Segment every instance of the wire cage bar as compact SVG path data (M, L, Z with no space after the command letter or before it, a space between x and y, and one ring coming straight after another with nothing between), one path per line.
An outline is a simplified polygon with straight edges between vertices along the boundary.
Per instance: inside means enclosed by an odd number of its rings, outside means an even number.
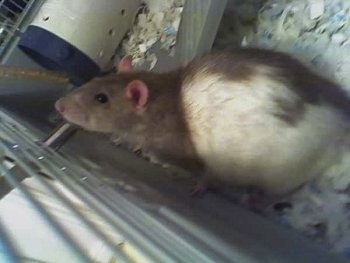
M0 3L0 62L3 57L6 50L10 47L12 42L16 37L20 35L22 31L24 26L24 19L30 15L30 11L36 1L34 0L1 0Z
M95 260L88 256L88 252L79 247L79 236L66 232L55 216L50 213L41 199L32 194L26 185L22 184L17 178L21 174L36 181L65 209L99 239L118 262L135 262L135 256L139 262L224 262L230 258L239 257L230 250L218 252L208 255L204 251L212 251L200 238L192 237L197 242L190 242L165 225L159 218L165 217L166 214L161 206L151 211L144 210L107 185L102 181L103 175L87 169L81 161L71 156L67 157L45 146L27 129L10 117L8 113L0 112L0 150L3 154L0 172L12 187L17 189L31 205L50 226L52 230L63 240L76 257L74 262L89 262ZM86 210L90 211L89 216L76 206L75 202L57 189L52 181L62 186L83 204ZM13 160L10 169L6 168L5 160ZM115 233L119 238L112 237L106 233ZM48 180L41 175L43 174L54 180ZM193 236L189 229L188 235ZM4 238L3 244L8 244ZM22 255L16 255L18 259Z

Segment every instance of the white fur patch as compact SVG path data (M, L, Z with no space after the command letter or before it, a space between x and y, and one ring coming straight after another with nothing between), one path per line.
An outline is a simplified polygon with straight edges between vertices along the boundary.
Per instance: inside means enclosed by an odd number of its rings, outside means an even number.
M315 174L322 164L316 163L315 160L320 158L325 166L331 155L323 156L330 143L340 136L342 123L341 115L332 108L324 106L306 106L304 115L298 124L294 127L276 118L273 114L278 109L274 99L293 100L296 95L282 83L265 75L266 69L262 68L249 80L232 81L218 74L198 73L191 81L185 80L183 87L182 94L186 117L194 145L199 155L204 161L210 174L221 178L229 183L260 186L266 190L275 193L282 193L291 189L306 181Z

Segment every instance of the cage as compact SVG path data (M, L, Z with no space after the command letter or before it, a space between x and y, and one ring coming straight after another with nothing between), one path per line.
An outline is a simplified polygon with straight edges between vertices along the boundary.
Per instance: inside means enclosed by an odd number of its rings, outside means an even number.
M264 218L237 206L224 197L209 193L201 199L192 198L188 192L193 182L185 173L153 165L126 150L113 146L105 136L73 129L65 124L58 126L53 107L54 101L71 88L67 75L46 70L16 47L20 37L33 20L45 1L36 0L1 0L0 7L2 26L0 52L1 63L0 70L0 147L1 151L0 178L0 262L192 262L347 262L342 258L329 252L323 244L315 244L292 230L283 228ZM177 43L179 51L174 58L159 53L158 70L173 66L211 48L226 1L208 0L187 0L185 6ZM61 138L58 151L47 139L57 142L52 136L48 136L52 131ZM185 41L190 35L192 46L188 46ZM61 136L66 132L70 137Z

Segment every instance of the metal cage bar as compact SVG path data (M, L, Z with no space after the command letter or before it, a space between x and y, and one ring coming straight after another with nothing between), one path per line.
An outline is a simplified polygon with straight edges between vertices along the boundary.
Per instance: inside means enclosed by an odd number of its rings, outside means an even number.
M20 125L16 123L4 114L0 114L1 123L0 125L1 131L14 140L16 144L11 146L0 140L0 147L14 156L15 161L28 175L33 177L40 181L43 181L30 166L30 163L35 163L35 166L44 168L48 175L62 184L98 215L115 231L126 237L128 242L132 244L151 260L159 262L176 262L179 260L186 262L213 262L211 258L195 246L200 244L191 244L186 240L170 229L166 227L150 213L141 209L114 190L104 186L103 192L99 191L102 188L95 186L104 184L97 178L102 175L97 176L82 168L78 160L72 159L68 160L52 150L35 142L32 136L28 136L21 130ZM72 206L66 201L61 202L63 206L67 207L92 231L104 242L107 247L113 250L114 254L120 257L120 251L112 248L116 245L104 238L103 234L96 232L92 225L82 219L82 215L76 212ZM59 199L63 199L56 193L55 196ZM40 213L46 212L39 208ZM13 186L18 186L16 183L12 182ZM51 194L54 190L49 187ZM5 175L10 176L8 170ZM82 182L81 178L88 178ZM13 181L13 177L8 179ZM48 187L46 183L44 187Z
M60 182L101 218L112 229L126 237L126 241L136 248L140 250L145 257L152 261L161 262L208 262L216 262L199 248L201 244L192 244L164 225L149 212L142 209L109 187L103 187L103 193L98 185L103 185L98 176L82 168L78 160L68 160L49 148L39 144L33 136L26 133L24 128L5 114L0 112L0 130L17 143L7 143L5 139L0 139L0 148L12 157L16 165L26 174L43 183L44 181L30 165L35 163L34 167L42 167L45 172L56 181ZM20 190L57 233L80 255L80 251L72 239L66 239L70 236L60 228L40 204L15 178L10 172L0 165L0 170L12 186ZM109 240L101 233L87 220L82 218L81 214L74 209L69 202L62 197L45 182L44 186L60 201L62 206L66 207L77 217L108 247L121 262L128 262L126 256Z
M0 171L1 173L13 187L19 189L22 194L23 194L25 198L42 217L51 227L51 228L57 235L59 237L66 243L68 248L72 250L72 251L76 257L77 262L85 263L90 261L83 252L75 243L71 238L69 234L64 231L60 226L56 219L47 213L45 209L35 197L24 187L21 184L3 165L0 165ZM17 256L20 257L20 255Z
M31 0L1 0L0 3L0 61L2 61L4 57L7 50L11 47L11 43L16 39L16 37L20 35L23 29L25 22L24 24L25 19L31 15L31 11L36 3L37 4L41 1Z

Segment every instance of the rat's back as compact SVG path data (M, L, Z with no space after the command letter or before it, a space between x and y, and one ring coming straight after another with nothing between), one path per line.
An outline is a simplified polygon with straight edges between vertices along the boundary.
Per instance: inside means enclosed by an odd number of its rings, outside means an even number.
M336 95L344 95L335 84L316 76L298 62L282 54L266 51L254 50L244 52L222 53L205 56L194 61L187 66L182 89L182 97L185 117L195 149L206 166L209 175L219 180L237 185L254 185L262 188L271 193L278 194L284 193L300 185L319 173L323 168L331 163L337 154L337 144L346 139L349 123L346 110L337 107L336 101L346 105L346 98L323 98L324 94L332 94L332 87ZM296 74L302 74L301 78L305 77L305 84Z

